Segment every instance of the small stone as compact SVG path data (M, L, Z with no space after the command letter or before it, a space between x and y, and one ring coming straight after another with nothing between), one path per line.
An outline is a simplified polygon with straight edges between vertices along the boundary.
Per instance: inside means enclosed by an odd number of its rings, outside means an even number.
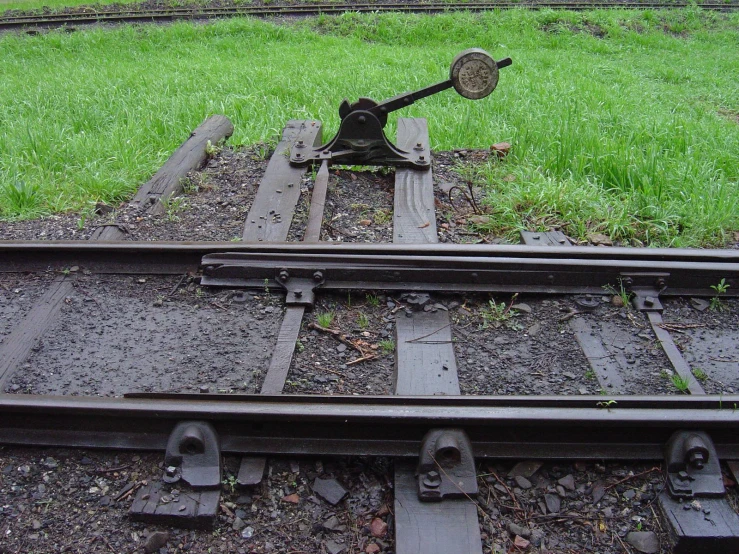
M618 295L614 295L611 300L612 305L616 306L617 307L621 307L624 305L622 297Z
M530 541L520 536L516 536L514 539L514 546L519 549L522 550L526 550L530 545Z
M377 538L384 538L387 533L388 526L386 522L379 518L373 518L370 524L370 531L372 535Z
M702 312L710 307L710 302L700 298L690 298L691 305L698 311Z
M517 463L508 473L508 477L513 478L518 475L524 477L529 478L537 472L542 466L542 462L534 460L529 460Z
M299 495L296 493L292 493L294 494L287 495L283 497L282 496L282 501L294 504L298 504L300 499Z
M557 481L558 483L568 490L575 491L576 487L574 478L572 474L568 474L567 476L563 477Z
M328 479L316 478L313 485L313 491L322 498L331 504L334 505L338 504L349 492L335 479L331 478Z
M529 489L532 487L532 483L526 478L520 475L515 475L514 479L518 486L522 489ZM516 534L521 534L519 533L513 533Z
M632 500L635 496L636 495L636 491L632 489L628 489L623 493L623 497L628 500Z
M657 535L653 532L639 531L641 532L632 532L628 533L625 539L627 543L633 546L636 550L645 554L654 554L659 552L659 541Z
M499 142L491 145L490 150L494 153L501 158L505 157L511 150L511 144L507 142Z
M232 529L238 532L245 528L246 527L246 523L240 517L236 517L232 525Z
M516 310L523 313L527 313L528 314L532 312L532 308L527 304L523 303L512 304L511 309Z
M35 530L39 530L42 526L41 522L38 520L34 519L32 522L32 528Z
M372 223L372 221L368 219L364 219L359 221L359 224L365 226L370 226Z
M247 539L252 537L254 533L254 529L250 526L246 526L241 532L241 534L242 538L246 538Z
M515 536L517 535L528 539L531 535L531 531L528 527L520 526L512 522L510 522L507 527L510 534Z
M144 545L144 551L148 554L152 554L160 549L166 545L168 541L170 536L168 532L161 531L157 531L152 533L148 536Z
M533 546L537 547L541 546L541 544L546 534L541 530L537 529L538 530L533 530L531 535L530 540Z
M368 554L377 554L381 551L380 547L376 544L372 543L366 546L365 553Z
M559 496L554 494L545 494L544 498L548 512L551 513L559 513L561 506L561 500Z
M489 224L491 219L490 216L484 215L475 215L468 218L467 221L468 223L476 225L484 225Z
M527 334L532 337L538 335L541 330L541 326L539 323L535 323L527 329Z
M339 554L345 550L345 546L335 541L330 540L325 543L327 550L329 554Z
M599 233L592 233L587 235L587 239L594 245L599 246L612 246L613 244L612 240L606 235Z
M593 502L594 504L598 502L602 499L605 494L605 488L602 482L597 482L594 486L592 492Z
M347 347L344 343L340 344L336 347L337 352L341 353L346 351Z
M337 516L332 516L322 524L323 528L332 531L339 531L342 526L345 530L347 528L342 525Z

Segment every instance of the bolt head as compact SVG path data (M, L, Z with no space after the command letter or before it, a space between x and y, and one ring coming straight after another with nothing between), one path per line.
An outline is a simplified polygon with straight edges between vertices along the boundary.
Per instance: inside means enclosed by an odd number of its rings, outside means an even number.
M318 271L315 271L313 275L313 279L315 282L319 282L323 280L323 276L322 272Z
M279 280L282 282L284 282L288 280L289 276L289 272L286 270L281 270L279 274Z
M427 472L423 478L423 483L426 487L431 488L438 488L441 483L441 477L439 473L434 470L430 470L432 471Z
M702 469L706 461L703 452L692 452L689 457L689 461L692 466L698 469Z

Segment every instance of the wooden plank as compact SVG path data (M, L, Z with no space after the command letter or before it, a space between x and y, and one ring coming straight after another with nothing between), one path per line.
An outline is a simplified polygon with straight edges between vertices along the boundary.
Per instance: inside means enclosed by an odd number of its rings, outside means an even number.
M300 184L306 169L289 165L289 152L296 141L301 140L308 146L318 146L321 141L321 123L317 121L290 120L284 128L282 138L271 157L246 220L242 239L247 242L270 241L283 241L287 239L295 207L300 197ZM277 341L260 394L281 394L288 374L303 318L305 307L288 307L282 322ZM243 457L240 468L239 483L243 485L257 485L261 480L266 462L265 457ZM312 202L309 217L318 217L319 222L317 235L320 235L320 223L323 213L323 204L320 208L321 214L317 216ZM261 473L254 470L261 466ZM326 179L328 171L325 167Z
M65 276L60 276L53 281L49 287L26 316L13 330L0 345L0 391L4 391L7 382L16 370L28 357L37 345L39 340L44 334L55 322L66 297L73 292L72 281Z
M280 329L276 345L260 394L281 394L289 369L305 309L303 306L290 306L286 310L282 325Z
M265 232L264 240L286 240L293 209L299 196L299 191L292 191L288 199L293 203L288 206L282 194L274 195L276 189L288 174L302 176L304 169L290 167L287 154L291 136L295 141L302 140L308 145L320 142L320 122L302 121L290 121L283 132L283 139L273 155L257 194L258 198L264 186L266 192L262 195L263 199L273 198L282 203L283 209L289 208L290 212L286 222L281 220L264 228ZM303 306L289 306L286 311L279 333L276 345L260 394L281 394L288 373L305 310ZM309 222L314 222L306 228L304 240L310 242L318 242L325 203L325 198L328 181L328 164L324 161L317 177L313 194L318 196L312 199L309 214ZM244 237L248 233L251 240L261 235L253 232L255 228L249 226L254 208L254 204L247 219Z
M273 242L286 240L292 220L294 209L300 196L300 184L306 169L291 166L289 162L289 153L295 142L302 139L307 146L318 146L321 140L321 125L320 121L302 120L290 120L285 127L281 138L270 160L246 219L244 230L242 237L245 242Z
M151 179L140 187L129 205L135 209L141 209L147 213L154 215L164 213L164 207L160 201L182 192L182 181L190 171L200 168L208 158L206 150L208 141L215 144L224 139L231 136L234 128L229 119L220 115L213 115L193 131L190 136L170 157ZM96 228L89 239L95 241L115 241L127 239L128 234L123 226L115 223L100 226Z
M450 554L482 554L482 544L475 504L466 499L447 500L437 503L422 502L418 499L415 466L399 461L395 466L395 554ZM456 362L451 341L451 327L448 312L441 310L435 312L414 312L410 318L402 314L396 317L396 360L394 394L414 395L460 394ZM438 241L435 220L432 171L400 169L396 171L395 194L394 243L434 243ZM398 147L409 150L417 143L427 146L429 142L426 121L400 118L398 124Z
M319 242L325 207L325 202L327 193L329 176L327 160L323 160L320 168L316 176L312 194L308 220L304 234L303 242Z
M520 231L521 241L524 244L531 246L571 246L572 244L566 235L560 231L537 232L527 231Z
M600 338L594 335L591 326L585 321L579 318L572 318L569 323L570 328L574 331L577 340L592 369L595 373L601 388L609 393L620 394L624 392L625 384L618 368L618 365L612 358L605 348Z
M157 525L164 525L196 529L209 530L214 527L219 507L220 490L193 490L188 487L180 485L175 487L179 492L175 494L163 488L163 484L157 481L140 488L129 510L129 515L133 521L140 521Z
M411 463L397 461L396 465L394 495L396 535L395 553L400 554L430 554L434 553L445 554L481 553L482 549L476 505L469 500L445 500L441 502L419 502L417 494L417 485L415 477L415 466Z
M121 225L115 224L100 225L94 230L90 238L91 241L117 241L124 240L128 235L128 234Z
M400 168L396 170L394 202L393 237L394 242L411 243L432 243L438 241L435 216L432 171ZM398 135L397 144L399 148L406 150L412 150L415 144L429 145L426 119L417 118L398 118Z
M252 457L247 456L242 457L240 467L237 478L237 483L241 486L253 486L260 483L264 475L266 464L266 458L262 457Z
M229 119L221 115L215 115L210 117L192 132L190 136L170 157L148 182L140 187L130 204L134 207L144 207L148 213L156 215L164 212L164 207L160 201L180 192L182 188L182 179L186 177L189 172L200 168L207 160L209 155L206 150L209 141L214 145L220 141L231 136L234 129L233 125Z
M410 318L400 312L396 318L396 362L394 380L394 394L405 395L460 395L456 361L452 341L451 328L448 312L440 310L436 312L414 312Z
M693 395L702 395L706 393L693 375L690 367L675 344L669 332L662 327L663 320L661 314L657 312L647 312L648 319L657 338L660 342L665 353L669 359L676 373L688 382L688 392Z

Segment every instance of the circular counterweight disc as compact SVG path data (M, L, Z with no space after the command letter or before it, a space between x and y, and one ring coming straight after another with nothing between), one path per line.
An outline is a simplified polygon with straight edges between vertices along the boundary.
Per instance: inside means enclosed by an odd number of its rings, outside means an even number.
M477 48L472 48L464 51L457 55L453 61L450 70L450 78L456 91L465 98L476 100L486 97L496 88L499 76L497 64L493 58L484 50Z

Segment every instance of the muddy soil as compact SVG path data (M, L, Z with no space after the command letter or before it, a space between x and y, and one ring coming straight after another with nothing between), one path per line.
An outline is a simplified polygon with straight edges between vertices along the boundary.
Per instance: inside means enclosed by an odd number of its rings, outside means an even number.
M590 367L567 324L560 321L563 316L562 308L568 303L567 299L491 297L464 298L456 308L452 303L453 336L462 394L498 395L597 394L597 385L588 372Z
M391 306L395 304L385 294L352 292L342 295L325 295L320 297L313 312L305 316L285 388L285 393L392 395L394 356L394 317Z
M203 289L178 277L94 276L72 274L74 290L65 300L56 323L34 347L31 355L9 382L6 391L16 393L109 396L120 396L128 392L190 392L204 390L214 392L257 392L269 363L284 309L280 297L263 294L247 294L245 302L233 303L231 292ZM17 288L27 286L22 281Z
M393 464L385 458L324 458L270 459L263 482L256 487L240 488L234 483L240 460L226 456L220 511L214 531L194 531L153 526L129 520L127 514L138 487L161 480L163 462L160 454L79 450L0 447L0 553L152 553L166 554L337 553L393 552L392 484ZM661 465L584 462L546 463L530 460L519 463L483 461L478 465L479 494L469 500L477 504L484 553L525 552L529 554L634 553L626 538L629 531L653 532L660 542L660 554L670 553L657 513L656 498L665 485ZM349 494L334 506L314 492L313 486L317 477L337 480ZM725 475L731 504L737 506L736 488L730 475Z
M206 164L202 171L191 173L184 184L184 193L168 202L163 214L154 217L132 209L125 203L118 206L97 205L82 213L61 214L35 220L15 221L0 221L0 240L88 240L98 226L118 222L125 232L127 240L218 241L240 240L247 212L251 205L271 152L267 145L260 144L248 148L236 150L226 148Z
M389 512L392 498L388 479L390 463L387 459L274 459L269 461L264 480L259 486L241 489L234 485L240 459L226 456L220 514L214 531L196 531L150 526L130 520L127 514L137 489L146 484L161 481L163 463L161 454L122 452L113 453L79 450L19 448L0 447L0 549L1 553L111 553L208 554L364 552L370 544L377 544L377 551L389 552L387 523L391 523ZM349 493L339 504L333 505L315 494L312 487L317 477L337 480ZM373 536L369 526L373 519L381 521L385 532Z
M37 301L42 295L54 277L50 275L40 275L26 276L15 274L1 274L0 279L0 343L4 336L12 332L18 321L27 315Z

